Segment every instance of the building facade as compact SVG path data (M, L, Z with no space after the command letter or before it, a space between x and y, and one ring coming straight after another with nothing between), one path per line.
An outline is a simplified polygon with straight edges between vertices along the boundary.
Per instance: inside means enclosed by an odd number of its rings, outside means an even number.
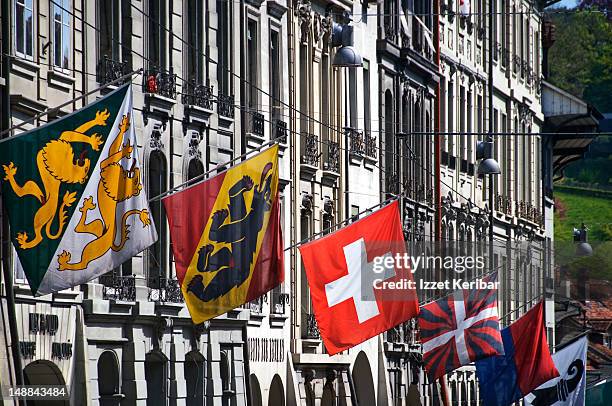
M540 88L540 14L530 2L497 0L493 8L509 12L493 20L496 37L489 42L485 16L459 17L459 5L452 2L416 1L196 0L12 0L0 19L11 28L1 50L11 57L1 88L10 94L10 126L23 125L13 136L82 107L121 83L132 82L135 124L143 167L143 179L160 241L130 261L87 285L38 298L31 297L23 271L3 252L3 266L10 266L14 276L20 343L9 343L6 300L2 300L3 332L0 336L1 385L15 382L9 347L19 345L25 377L31 383L70 384L74 404L269 405L384 405L439 404L446 395L454 402L478 402L477 383L471 366L450 375L448 384L430 383L423 372L416 322L412 320L339 355L327 355L316 326L306 278L296 244L338 228L341 221L351 222L385 199L400 198L405 237L409 241L477 242L488 238L488 217L493 209L495 241L503 248L490 265L501 270L500 310L506 325L521 314L527 304L546 291L550 268L544 253L552 238L552 206L542 193L539 132L543 121ZM195 327L184 305L173 264L169 234L160 195L188 181L221 172L245 154L275 139L280 145L281 220L286 250L284 283L261 298ZM495 154L503 173L494 179L494 206L489 206L488 179L478 176L475 143L485 138L491 105L494 131ZM364 60L361 68L334 67L333 24L353 26L354 46ZM493 104L489 105L489 47L493 43ZM32 121L41 112L82 96L78 100ZM529 255L515 256L516 246L532 246ZM472 4L474 12L485 14L489 6L479 2ZM99 93L93 90L117 80Z

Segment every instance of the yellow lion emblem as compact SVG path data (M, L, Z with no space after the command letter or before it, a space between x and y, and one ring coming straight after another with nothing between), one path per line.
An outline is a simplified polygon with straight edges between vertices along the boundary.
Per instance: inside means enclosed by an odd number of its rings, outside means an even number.
M76 199L76 192L65 192L59 210L58 230L52 234L51 226L58 212L59 196L59 190L62 183L74 184L78 183L82 184L86 181L90 167L90 160L81 155L75 162L75 156L71 143L81 142L89 144L94 151L98 151L103 141L97 134L88 135L84 134L95 126L106 126L106 122L110 114L106 111L97 111L94 119L81 125L73 131L63 131L58 139L50 141L37 153L36 161L44 192L37 183L31 180L25 182L23 186L19 186L15 179L17 168L13 162L3 166L5 175L4 180L9 182L15 194L19 197L30 195L34 196L42 205L35 213L33 224L35 237L29 241L27 232L18 232L16 239L21 249L31 249L43 241L43 226L48 239L56 239L60 237L66 224L66 208L71 206Z
M130 159L135 147L128 143L122 146L122 140L130 125L130 119L129 114L122 118L118 134L110 146L108 157L101 162L100 169L101 180L98 185L97 196L98 207L102 219L97 219L86 223L87 213L97 207L92 196L85 198L82 207L78 209L81 213L80 219L75 228L75 232L92 234L97 238L89 243L84 247L79 263L69 263L71 256L70 252L64 251L58 256L59 271L71 270L73 271L86 269L90 262L102 256L110 249L114 251L120 251L128 240L129 226L126 222L129 216L137 214L144 228L151 223L148 211L144 209L140 210L136 209L130 210L124 213L118 225L116 219L116 212L118 203L138 195L142 189L140 178L140 169L133 167L129 170L125 170L119 163L124 158ZM117 231L120 233L120 241L117 246L115 243Z

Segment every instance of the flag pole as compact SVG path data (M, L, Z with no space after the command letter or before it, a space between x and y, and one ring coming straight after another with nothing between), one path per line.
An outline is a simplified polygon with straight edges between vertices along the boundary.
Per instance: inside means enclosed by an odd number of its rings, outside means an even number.
M7 307L7 314L9 321L10 345L12 354L15 380L15 385L19 386L24 384L23 371L19 346L19 336L17 328L17 323L12 274L8 258L10 247L8 235L8 217L7 217L3 199L2 198L0 212L1 220L0 243L0 250L1 264L4 281ZM7 53L11 43L10 34L10 9L8 1L3 1L1 10L2 20L2 71L4 82L2 92L2 105L0 142L10 130L10 117L11 113L10 100L10 58ZM23 399L18 403L23 404Z

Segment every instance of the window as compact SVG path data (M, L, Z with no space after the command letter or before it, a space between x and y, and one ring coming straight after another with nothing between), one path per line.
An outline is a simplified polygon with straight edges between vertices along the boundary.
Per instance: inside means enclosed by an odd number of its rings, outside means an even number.
M98 0L98 22L99 32L98 55L100 60L106 57L112 60L119 61L120 23L119 0Z
M204 79L203 46L204 42L203 33L203 23L204 19L203 10L203 1L199 0L188 0L187 9L187 31L186 36L188 40L186 45L187 49L187 70L188 80L202 85Z
M467 95L467 158L468 162L474 162L473 152L475 145L473 139L473 103L472 98L473 100L472 92L468 90Z
M270 104L272 107L272 123L274 124L278 120L282 119L282 113L281 94L282 82L280 45L280 36L277 31L271 30L270 33L270 82L271 90L270 95L271 99Z
M233 379L232 356L231 352L232 353L231 349L223 349L220 353L220 366L219 370L221 381L222 389L225 395L232 392L233 387L232 383Z
M149 64L155 67L162 69L166 67L166 34L165 21L166 15L165 4L165 0L149 0L148 6L148 35L149 41L148 52Z
M454 107L455 109L454 100L454 83L449 81L448 86L448 93L447 112L448 116L447 121L447 131L452 133L454 130ZM453 147L454 137L449 135L448 140L448 146L447 150L450 155L454 155L454 151Z
M259 54L258 45L258 25L256 21L248 20L247 27L247 51L246 55L247 59L247 76L246 80L248 104L247 105L252 109L258 109L258 52Z
M187 180L191 180L197 177L202 175L204 172L204 167L202 161L196 158L190 160L188 166Z
M69 69L71 44L70 39L70 28L71 24L70 17L70 0L57 0L53 5L53 59L54 66L64 69Z
M102 353L97 363L98 379L98 384L99 402L101 406L111 406L116 404L116 398L119 393L120 395L120 379L118 358L114 351L107 350Z
M160 198L150 203L151 214L158 233L158 239L154 245L148 250L149 285L153 288L160 288L161 279L165 278L165 267L167 255L167 240L165 212ZM151 153L149 158L148 181L148 196L152 198L158 196L167 190L167 168L166 159L162 151L156 150Z
M370 78L369 61L365 60L363 62L363 77L364 99L364 129L366 134L370 135L371 127L371 119L370 82Z
M18 55L31 58L33 57L33 0L15 0L15 50Z
M465 109L466 105L466 100L465 87L460 85L460 90L459 99L460 97L459 106L460 111L459 114L459 131L461 135L459 137L459 151L458 149L457 154L461 159L465 159L466 141L465 137L466 123L466 113Z
M230 13L230 9L232 2L225 0L217 0L217 11L218 21L217 44L218 56L217 73L219 92L224 95L228 96L232 93L231 84L231 67L232 44L231 38L232 26L232 21Z

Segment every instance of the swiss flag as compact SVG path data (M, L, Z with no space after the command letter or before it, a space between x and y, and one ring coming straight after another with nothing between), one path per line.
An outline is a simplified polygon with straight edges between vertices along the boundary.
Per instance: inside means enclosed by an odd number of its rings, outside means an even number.
M356 345L418 315L418 301L411 272L403 260L398 263L397 259L405 256L406 250L399 214L398 201L394 202L342 229L300 247L300 251L308 280L315 316L322 339L329 354L333 355Z

